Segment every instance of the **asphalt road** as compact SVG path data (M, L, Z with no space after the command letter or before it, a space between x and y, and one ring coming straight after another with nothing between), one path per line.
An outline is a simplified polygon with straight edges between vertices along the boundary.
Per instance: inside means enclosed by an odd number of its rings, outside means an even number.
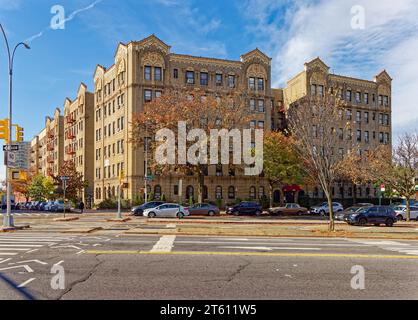
M394 299L403 300L418 299L418 241L401 241L301 238L225 238L217 237L129 236L118 233L96 236L69 235L24 231L12 234L0 234L0 273L21 289L25 289L37 299L81 299L85 300L100 299L240 299L258 300L263 299ZM18 289L0 279L0 299L24 299ZM351 272L354 266L364 267L364 290L354 290L351 285L354 276ZM51 282L59 284L57 274L50 271L63 272L64 278L60 278L64 287L52 289Z

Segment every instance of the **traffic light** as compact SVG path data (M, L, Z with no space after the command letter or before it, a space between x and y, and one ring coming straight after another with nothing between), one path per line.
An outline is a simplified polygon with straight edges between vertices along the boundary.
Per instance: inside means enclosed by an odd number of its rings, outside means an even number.
M21 126L16 126L16 142L23 142L24 140L24 128L20 127Z
M7 119L1 119L0 122L0 139L1 139L5 140L6 144L8 144L9 132L9 120Z

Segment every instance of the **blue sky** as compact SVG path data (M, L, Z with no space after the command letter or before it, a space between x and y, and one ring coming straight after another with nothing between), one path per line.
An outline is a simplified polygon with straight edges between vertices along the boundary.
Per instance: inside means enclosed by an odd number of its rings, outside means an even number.
M112 65L117 43L138 40L154 33L172 47L173 52L232 59L238 59L241 54L258 47L273 58L273 83L277 86L285 86L285 81L303 69L303 63L319 56L337 73L370 79L385 68L394 79L394 132L410 131L418 127L418 106L415 92L418 88L418 4L417 0L377 0L347 0L343 1L327 0L223 0L201 1L189 0L0 0L0 21L6 29L11 44L30 38L43 31L42 35L31 40L31 51L19 50L15 63L14 100L14 121L25 127L26 138L30 139L43 127L46 115L52 115L55 108L62 106L66 97L74 98L80 82L85 82L92 91L92 75L97 63L106 66ZM7 78L6 55L3 39L0 39L0 118L7 117ZM52 18L51 7L57 4L64 6L67 21L64 30L48 30ZM365 10L365 30L355 30L351 28L351 8L355 5L361 5Z

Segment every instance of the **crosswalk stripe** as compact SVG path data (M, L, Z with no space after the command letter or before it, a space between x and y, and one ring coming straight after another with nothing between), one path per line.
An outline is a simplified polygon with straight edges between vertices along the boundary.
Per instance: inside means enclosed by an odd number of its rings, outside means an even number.
M10 247L8 248L0 248L0 251L27 251L31 249L29 248L14 248Z
M15 247L31 247L35 248L38 247L42 247L43 245L26 244L22 244L6 243L2 243L1 242L0 247L8 247L12 246Z
M0 251L0 256L13 256L18 254L16 253L1 253Z

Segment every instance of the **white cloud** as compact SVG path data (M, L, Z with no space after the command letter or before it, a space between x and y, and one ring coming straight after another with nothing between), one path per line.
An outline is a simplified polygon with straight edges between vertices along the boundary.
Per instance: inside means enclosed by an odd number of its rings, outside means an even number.
M268 36L258 38L261 48L266 40L269 44L267 49L273 58L273 80L275 86L284 86L287 81L301 71L305 62L319 56L332 68L335 73L364 78L372 80L382 69L386 69L394 79L393 86L393 109L394 131L410 130L418 127L418 107L414 102L416 98L414 90L418 87L418 60L416 54L418 47L418 1L412 0L357 0L335 1L331 0L309 1L298 0L293 3L270 0L255 0L246 3L243 9L255 17L258 35L263 34ZM366 21L365 30L351 29L351 9L355 4L365 7ZM283 10L276 16L271 14L276 10Z
M16 10L20 8L21 4L21 0L0 0L0 9L5 10Z

